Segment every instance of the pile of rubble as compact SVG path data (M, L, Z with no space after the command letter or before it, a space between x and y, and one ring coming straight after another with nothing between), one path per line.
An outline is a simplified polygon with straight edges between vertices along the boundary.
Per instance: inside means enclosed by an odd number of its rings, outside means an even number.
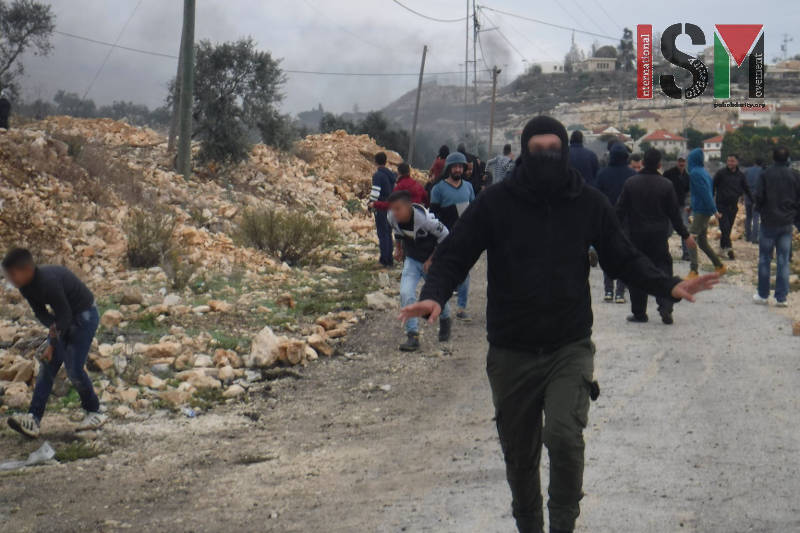
M221 398L239 398L262 376L263 370L278 365L305 365L321 356L330 357L350 327L363 318L363 311L336 311L287 324L269 327L274 310L264 305L266 300L288 309L295 305L287 286L305 294L333 290L335 279L348 271L333 264L345 257L364 265L374 261L373 220L365 208L375 152L385 151L394 167L402 161L396 153L382 149L367 136L352 136L342 132L311 136L299 142L292 155L261 145L254 146L250 160L232 169L195 168L196 179L187 181L172 171L165 139L154 131L111 120L52 117L0 135L0 246L25 245L33 248L41 258L70 267L89 284L102 307L101 328L90 355L89 368L98 375L96 383L105 402L118 402L118 415L157 404L176 406L188 403L197 391L218 391ZM291 267L258 250L241 246L233 237L238 219L245 209L264 206L315 211L329 217L342 237L323 267ZM176 218L175 242L186 253L180 260L194 267L192 282L197 286L220 278L218 291L199 298L189 287L175 293L163 268L132 270L126 266L126 222L135 205L125 196L128 176L134 177L141 209L165 209ZM27 405L39 365L32 348L44 333L15 289L4 285L0 289L0 411ZM209 324L230 325L245 342L223 346L205 329ZM103 173L92 177L77 152L88 147L100 154ZM132 335L132 325L141 323L165 332L157 338ZM237 292L225 278L238 275L244 288ZM108 191L101 197L89 186L94 181ZM262 324L240 325L240 317L253 317Z

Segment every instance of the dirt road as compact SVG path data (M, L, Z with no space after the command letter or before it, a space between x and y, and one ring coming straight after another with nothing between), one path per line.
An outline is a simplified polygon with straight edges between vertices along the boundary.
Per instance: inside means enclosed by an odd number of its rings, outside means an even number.
M295 376L276 379L244 404L222 406L194 419L160 413L137 422L113 422L100 438L109 451L99 457L0 476L0 531L74 531L477 532L513 532L503 465L493 425L490 395L484 372L485 336L483 329L484 284L481 265L473 277L471 324L458 324L449 351L440 351L433 327L424 330L424 353L408 355L395 350L402 334L391 313L375 315L347 340L346 355L312 365ZM592 407L587 438L586 494L577 532L688 532L717 533L800 531L800 357L788 318L750 303L751 291L725 283L696 305L678 304L675 326L626 324L627 306L596 303L595 341L598 347L596 367L603 394ZM36 447L2 429L0 443L3 457L20 457ZM64 416L48 418L44 436L57 447L72 438ZM600 296L601 274L592 273L594 296Z

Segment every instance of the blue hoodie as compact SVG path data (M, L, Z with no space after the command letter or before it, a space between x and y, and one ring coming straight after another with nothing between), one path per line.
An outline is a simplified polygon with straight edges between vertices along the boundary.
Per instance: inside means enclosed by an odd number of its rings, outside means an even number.
M689 154L687 159L690 179L691 201L691 208L694 213L712 216L718 211L714 200L713 191L713 181L710 175L703 166L704 156L702 149L695 147Z
M606 195L612 205L616 204L626 180L637 173L628 166L628 158L629 154L627 149L622 143L617 143L612 146L609 155L609 165L598 173L597 178L597 188Z

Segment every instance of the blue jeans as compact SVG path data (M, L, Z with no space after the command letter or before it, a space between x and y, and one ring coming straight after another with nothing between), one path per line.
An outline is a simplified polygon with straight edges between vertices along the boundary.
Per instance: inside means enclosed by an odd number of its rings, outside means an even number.
M468 301L468 297L470 278L469 273L464 281L458 286L457 291L457 304L460 309L465 309L467 305Z
M427 278L423 268L423 263L412 258L406 256L401 277L400 298L403 307L413 304L417 301L417 288L420 281ZM418 333L418 318L411 318L406 321L405 328L407 333ZM449 302L444 307L440 316L445 319L450 317L450 311Z
M759 246L758 281L758 295L763 298L768 298L770 293L770 268L774 249L777 251L777 271L775 289L775 299L780 302L785 302L789 291L789 259L791 251L793 225L774 227L766 226L762 224L760 229Z
M391 266L393 263L393 249L392 230L387 218L387 211L382 211L376 210L375 213L376 229L379 242L380 257L379 262L385 266Z
M41 364L29 411L39 422L43 416L48 398L51 392L54 379L63 363L67 374L80 397L83 409L90 412L96 412L99 408L99 401L94 391L92 383L84 368L99 321L98 309L94 307L75 316L68 333L54 343L54 350L51 360Z

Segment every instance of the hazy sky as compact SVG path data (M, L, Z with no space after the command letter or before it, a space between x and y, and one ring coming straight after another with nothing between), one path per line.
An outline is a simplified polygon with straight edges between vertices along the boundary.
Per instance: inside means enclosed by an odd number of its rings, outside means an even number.
M450 72L464 69L465 24L428 21L402 9L391 0L198 0L196 37L219 42L251 35L261 48L282 59L285 69L348 72L415 73L418 69L423 44L430 45L427 72ZM714 23L764 23L768 60L779 54L784 32L796 37L789 45L790 54L800 53L800 5L794 0L763 0L757 4L736 0L704 0L699 10L697 0L671 0L667 2L615 0L486 0L485 6L605 35L618 36L624 26L635 28L636 23L652 23L656 32L675 22L692 22L703 27L710 45ZM284 111L295 113L320 104L336 112L351 110L356 103L363 110L381 107L416 86L416 77L360 78L290 74L285 89ZM482 33L484 58L489 65L503 65L506 77L522 72L526 61L560 60L569 48L572 33L488 11L480 18L484 28L500 28ZM108 47L54 34L54 50L48 57L26 57L25 97L51 98L58 88L84 95L108 51ZM154 107L163 103L167 81L175 75L177 60L115 49L88 95L99 104L125 99ZM113 43L140 0L55 0L51 2L57 17L57 30ZM142 0L120 40L119 45L178 55L183 2L179 0ZM403 0L404 4L432 17L457 18L466 14L466 0ZM613 41L576 33L576 41L587 51L595 41L600 45ZM463 83L463 74L435 76L440 83Z

